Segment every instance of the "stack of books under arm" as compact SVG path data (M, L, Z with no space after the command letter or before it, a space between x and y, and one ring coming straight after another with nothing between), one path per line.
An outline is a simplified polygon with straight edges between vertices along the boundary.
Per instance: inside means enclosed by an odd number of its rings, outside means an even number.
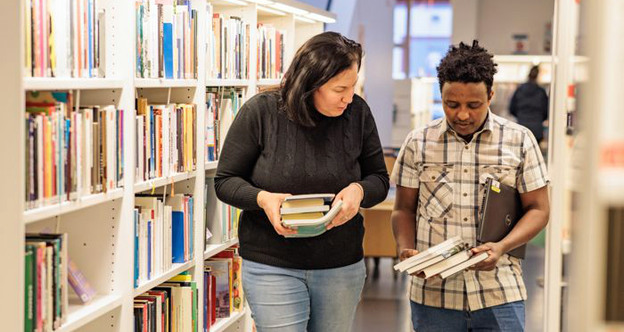
M285 236L287 237L311 237L320 235L326 231L326 227L337 214L343 205L341 199L331 206L335 194L307 194L305 195L295 195L287 197L282 204L280 210L283 225L297 230L297 234Z
M476 264L486 259L489 255L485 252L474 255L469 245L463 241L460 237L456 236L404 260L394 266L395 270L415 275L421 275L426 279L437 276L443 279L447 278Z

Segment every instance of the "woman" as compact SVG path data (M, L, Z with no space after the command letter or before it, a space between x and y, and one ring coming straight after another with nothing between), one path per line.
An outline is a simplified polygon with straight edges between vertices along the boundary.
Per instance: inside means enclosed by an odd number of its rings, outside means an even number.
M387 194L389 183L381 146L373 116L366 102L353 93L363 53L360 45L334 32L325 32L310 39L298 50L279 89L258 94L245 103L230 128L221 153L215 181L216 196L223 202L243 209L239 229L240 254L244 260L242 269L244 290L258 331L305 331L314 332L349 331L365 280L362 243L364 231L362 218L358 211L359 207L370 207L384 200ZM279 209L282 202L289 194L336 193L335 201L343 200L342 209L327 227L327 231L320 236L308 238L286 238L295 231L281 226Z

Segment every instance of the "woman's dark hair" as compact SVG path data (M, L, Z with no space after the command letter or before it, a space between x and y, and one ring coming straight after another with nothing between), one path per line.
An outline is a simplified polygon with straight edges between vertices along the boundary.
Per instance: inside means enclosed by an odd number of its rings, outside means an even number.
M437 68L440 92L445 82L475 83L484 82L487 88L488 98L492 89L494 75L497 71L496 66L498 65L493 62L493 55L487 52L485 48L479 46L478 41L474 40L472 46L460 42L459 46L451 46L448 52L442 60Z
M304 126L311 127L315 126L314 115L316 111L313 100L314 92L336 75L349 68L356 62L359 71L362 58L362 50L361 45L335 32L324 32L309 39L297 51L282 81L281 88L281 100L280 107L291 121Z
M539 67L538 65L534 65L530 70L528 77L529 80L532 81L536 81L538 76L539 76Z

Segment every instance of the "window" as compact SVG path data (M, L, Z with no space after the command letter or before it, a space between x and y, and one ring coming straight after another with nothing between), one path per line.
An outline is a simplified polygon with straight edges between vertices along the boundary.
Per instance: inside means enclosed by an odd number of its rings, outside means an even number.
M447 51L451 41L452 27L452 7L449 1L433 0L397 0L394 9L394 24L393 39L394 43L393 56L393 79L404 79L410 77L429 77L436 76L436 66Z

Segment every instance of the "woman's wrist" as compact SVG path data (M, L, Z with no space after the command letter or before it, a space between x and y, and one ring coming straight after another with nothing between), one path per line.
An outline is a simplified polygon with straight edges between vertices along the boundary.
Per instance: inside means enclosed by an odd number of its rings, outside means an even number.
M356 182L353 182L349 185L353 185L359 189L361 196L360 202L361 201L364 199L364 189L361 184L360 184Z
M264 196L269 192L262 190L257 194L257 198L256 199L257 203L260 208L264 208L263 206Z

